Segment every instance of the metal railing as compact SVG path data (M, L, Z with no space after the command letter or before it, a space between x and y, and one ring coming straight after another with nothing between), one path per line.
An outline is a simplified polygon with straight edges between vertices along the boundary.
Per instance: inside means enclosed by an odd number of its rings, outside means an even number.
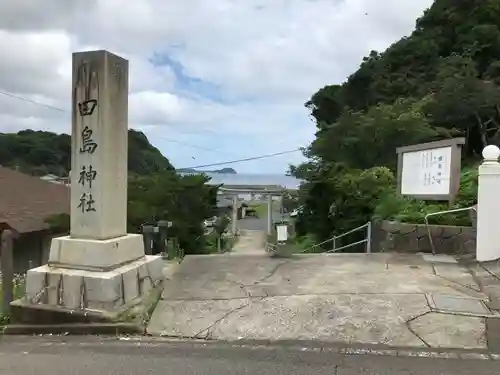
M314 249L327 243L332 242L332 249L325 252L330 253L335 252L357 245L361 244L366 243L365 253L371 253L372 228L372 223L370 221L363 225L341 234L314 245L302 251L304 253L309 252ZM338 240L348 235L361 230L364 230L366 227L366 237L362 240L351 243L340 247L336 247L337 240Z
M277 245L275 244L273 244L268 241L266 241L266 252L272 253L270 252L275 252L277 248Z
M424 218L425 223L427 230L428 237L431 248L432 254L434 255L436 254L434 244L432 239L430 227L428 222L428 218L432 216L436 216L446 214L461 212L468 211L476 211L477 214L477 209L473 206L470 207L454 209L436 212L427 214Z

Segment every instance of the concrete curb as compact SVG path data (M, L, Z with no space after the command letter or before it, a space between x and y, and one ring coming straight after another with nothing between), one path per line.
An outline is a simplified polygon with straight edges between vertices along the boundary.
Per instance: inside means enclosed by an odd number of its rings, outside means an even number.
M41 335L45 334L58 335L135 335L144 333L144 327L137 324L127 323L71 323L69 324L34 325L26 324L11 324L4 327L3 331L3 335Z
M46 333L46 335L36 335L27 340L27 336L12 334L9 339L5 338L8 342L25 345L32 345L38 340L44 343L52 343L72 345L79 347L99 347L103 345L114 347L120 347L127 346L146 349L149 347L153 350L161 349L163 345L168 345L212 349L218 351L228 348L240 348L256 350L283 350L293 352L306 352L329 353L333 355L360 356L370 355L377 356L388 356L404 358L413 357L443 359L500 361L500 353L493 353L487 350L440 348L390 347L385 345L361 344L353 344L300 340L278 340L274 341L256 340L230 340L226 341L195 339L187 339L145 336L137 334L119 336L111 332L99 336L85 335L84 331L80 334L64 332L64 338L57 334Z
M227 345L235 347L272 350L277 349L318 352L328 352L333 354L350 355L364 355L431 358L490 360L500 361L500 352L493 352L487 349L431 348L407 347L399 347L389 346L382 344L348 344L340 342L329 342L309 340L254 340L250 339L234 340L211 340L169 337L148 336L150 337L131 337L123 339L129 341L139 341L143 344L152 343L159 343L163 342L168 343L201 345L204 346L223 346Z

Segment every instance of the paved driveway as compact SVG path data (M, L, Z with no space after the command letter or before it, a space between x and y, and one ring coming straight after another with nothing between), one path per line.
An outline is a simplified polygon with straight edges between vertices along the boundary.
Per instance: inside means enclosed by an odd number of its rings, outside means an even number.
M231 340L247 339L264 340L311 340L333 342L377 344L396 346L485 349L487 345L485 320L497 320L498 315L488 309L483 302L486 298L467 269L460 266L450 258L440 257L407 256L394 254L321 254L297 256L289 259L275 259L265 255L233 255L189 256L183 262L177 273L167 282L162 298L150 321L149 332L154 335Z

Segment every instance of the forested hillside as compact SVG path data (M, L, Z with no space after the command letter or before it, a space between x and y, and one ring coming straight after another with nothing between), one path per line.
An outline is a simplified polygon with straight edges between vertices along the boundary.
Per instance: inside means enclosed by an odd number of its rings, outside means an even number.
M186 253L197 253L205 251L205 243L202 224L203 220L212 215L216 200L217 187L212 187L205 184L208 179L204 176L180 176L160 151L150 144L146 136L140 132L129 129L128 165L129 169L128 192L128 226L131 233L137 232L141 224L152 221L161 220L173 221L173 226L169 231L169 236L177 238L179 244ZM22 172L38 175L50 173L60 176L67 176L70 168L71 146L71 139L70 135L39 131L25 130L15 134L0 134L0 165L19 168ZM59 215L49 220L51 224L59 233L69 230L69 215Z
M392 210L379 208L381 204L389 204L383 196L394 195L394 171L396 164L395 148L399 146L456 136L465 136L464 165L473 165L478 161L484 145L500 143L500 0L438 0L417 20L414 32L398 41L383 52L369 51L359 67L343 84L326 86L318 90L306 104L315 120L317 129L316 138L306 152L310 162L290 169L293 174L308 181L301 190L301 198L306 207L299 223L301 234L311 233L321 239L363 223L372 218L375 212L387 212L401 210L435 210L443 206L391 199ZM463 187L458 205L474 203L475 191L474 167L466 173L468 185Z
M51 132L24 130L14 134L6 134L0 133L0 165L10 167L18 167L21 171L38 175L42 175L50 173L60 176L66 176L70 169L71 145L71 137L66 134L56 134ZM129 148L128 157L129 171L138 174L148 174L164 170L173 170L172 164L155 147L151 145L145 135L141 132L129 129Z

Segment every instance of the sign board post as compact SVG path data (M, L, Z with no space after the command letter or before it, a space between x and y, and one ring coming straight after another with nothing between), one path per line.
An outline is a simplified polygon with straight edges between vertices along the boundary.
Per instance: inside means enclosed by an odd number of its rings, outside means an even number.
M397 189L399 194L425 200L447 201L452 205L458 192L460 183L461 155L461 147L465 142L465 138L454 138L446 140L419 144L401 147L396 150L398 157L398 164L397 177L398 185Z
M287 242L288 238L288 226L285 224L287 223L280 223L276 225L277 233L277 242L279 243L283 243Z

